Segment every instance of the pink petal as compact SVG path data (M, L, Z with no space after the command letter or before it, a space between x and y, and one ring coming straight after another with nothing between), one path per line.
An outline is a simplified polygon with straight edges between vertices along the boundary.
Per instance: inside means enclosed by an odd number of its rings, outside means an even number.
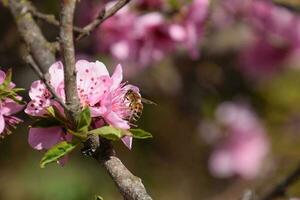
M43 100L45 103L41 105L38 102L34 101L30 101L27 105L26 109L23 111L27 114L33 116L44 116L42 115L46 114L46 109L44 108L48 108L46 107L50 106L51 102L49 99Z
M133 138L130 136L125 136L121 138L122 142L124 143L127 148L131 150L132 148L132 144Z
M109 112L108 114L104 115L103 116L103 117L107 123L117 128L123 129L127 129L126 130L130 128L130 126L129 126L127 121L122 119L122 118L118 116L115 112Z
M33 100L42 98L44 94L47 89L43 82L39 80L35 81L31 84L31 87L29 93L30 98Z
M5 126L5 122L4 117L1 113L0 116L0 135L4 130Z
M0 83L1 85L4 81L6 77L6 73L4 71L0 70Z
M78 60L76 63L76 67L78 75L79 76L84 76L87 74L86 70L90 70L88 71L92 73L88 73L90 77L91 76L99 77L102 76L109 76L109 74L106 67L103 63L98 61L94 62L89 62L85 60Z
M7 99L3 102L2 109L1 113L7 116L8 115L10 115L18 112L24 108L24 105L21 105L10 99Z
M122 81L123 77L123 72L122 67L119 63L116 67L114 72L111 78L112 80L112 84L111 89L113 90L119 87Z
M61 141L62 141L62 135L63 133L61 127L52 127L50 128L30 128L29 133L28 141L31 147L37 150L49 149L50 148Z
M64 80L64 75L63 66L62 62L58 61L59 62L56 62L50 66L49 71L51 84L54 88L56 91L59 86Z

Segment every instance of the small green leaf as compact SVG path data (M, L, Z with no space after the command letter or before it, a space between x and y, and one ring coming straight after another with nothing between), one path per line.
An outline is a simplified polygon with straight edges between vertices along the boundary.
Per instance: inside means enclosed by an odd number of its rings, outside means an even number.
M141 129L131 129L129 130L132 134L134 139L135 138L138 139L142 139L153 138L152 134Z
M90 110L87 106L86 108L84 108L82 112L81 112L77 122L77 131L80 132L88 132L88 129L91 123L91 115Z
M46 152L40 162L40 167L43 168L45 167L45 165L56 161L76 148L76 146L75 144L67 143L66 141L62 141L64 142L58 143L58 144L54 146Z
M58 120L54 118L46 118L40 117L42 118L38 118L33 124L32 127L37 127L44 128L58 126L62 125L62 123Z
M123 135L122 131L121 130L121 129L114 128L110 126L103 126L105 127L98 128L90 131L89 134L98 135L109 140L116 140L120 139Z

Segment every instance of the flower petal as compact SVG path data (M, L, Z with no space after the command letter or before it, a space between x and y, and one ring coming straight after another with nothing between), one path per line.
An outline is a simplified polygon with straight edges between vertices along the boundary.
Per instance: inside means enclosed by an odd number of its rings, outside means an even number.
M111 78L112 79L112 83L111 90L114 90L119 87L122 81L123 77L123 72L121 64L118 64L116 67L114 72Z
M28 141L30 145L33 148L37 150L49 149L50 148L61 141L62 141L62 135L63 133L61 127L53 127L49 128L30 128L29 133Z
M5 126L5 122L4 117L1 113L0 116L0 135L4 130Z
M59 62L56 62L50 66L49 70L50 78L50 82L52 86L53 86L56 91L59 86L64 80L64 73L63 66L62 62L58 61Z
M103 116L103 117L107 123L117 128L123 129L127 129L126 130L130 128L130 126L129 126L127 121L123 119L114 112L109 112L108 114L104 115Z
M2 106L1 113L7 116L8 115L14 114L18 112L24 108L24 105L19 104L14 101L10 99L5 99Z

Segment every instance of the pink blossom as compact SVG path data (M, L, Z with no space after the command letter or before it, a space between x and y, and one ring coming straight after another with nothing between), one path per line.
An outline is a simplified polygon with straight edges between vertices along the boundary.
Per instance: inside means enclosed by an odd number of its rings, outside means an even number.
M6 135L10 133L10 128L16 128L16 125L23 121L22 120L14 116L13 115L22 110L24 106L16 102L12 99L8 97L2 97L0 101L0 137L4 137ZM6 77L6 73L1 70L0 71L0 84L3 84ZM11 82L9 84L9 89L13 89L15 86L15 84ZM19 100L23 99L21 98L23 97L17 96L15 97Z
M104 22L102 26L98 29L99 31L95 36L96 42L102 45L96 46L98 51L108 52L115 58L121 61L136 63L140 66L147 66L156 62L160 61L165 57L175 51L178 45L182 46L188 50L192 58L196 58L199 53L199 41L202 41L204 21L206 19L209 0L194 0L192 3L184 7L178 16L174 15L174 19L169 19L159 12L139 13L127 6L121 10L115 15ZM107 6L111 6L111 2Z
M89 106L94 123L93 127L97 128L102 126L106 123L118 128L125 129L130 129L130 123L128 120L132 113L130 106L130 102L125 97L128 90L139 92L138 88L134 86L122 83L123 75L122 66L118 65L111 77L104 64L98 61L94 62L89 62L85 60L80 60L76 62L77 78L77 90L82 107ZM52 95L41 81L35 81L32 84L29 94L31 101L29 102L25 111L28 115L43 117L47 112L47 108L50 106L54 106L60 110L63 115L63 110L59 104L54 100L52 99ZM61 127L53 127L48 129L42 128L31 128L29 134L29 144L37 150L46 149L64 140L69 141L72 136ZM60 62L56 62L49 68L50 82L58 95L64 100L65 98L64 87L63 64ZM131 148L132 139L124 138L125 145ZM100 119L104 119L104 123L100 123Z
M251 5L247 19L253 31L254 41L250 41L248 46L245 47L241 53L240 61L239 61L243 70L254 77L258 75L265 75L279 70L281 65L282 65L289 60L299 56L300 44L300 17L294 14L285 8L279 7L267 1L253 1Z
M153 12L141 15L137 15L137 13L130 11L128 7L126 7L109 19L105 21L99 30L99 34L96 34L97 43L101 44L98 50L111 53L112 56L121 61L125 61L137 63L142 66L146 66L152 63L160 60L169 52L174 48L174 42L169 33L168 24L165 19L164 16L157 12Z
M275 5L272 1L266 0L224 0L217 7L212 18L215 23L219 28L223 28L234 23L241 22L247 26L248 34L248 42L242 46L238 58L238 63L241 70L249 77L255 79L263 77L264 78L282 69L288 62L293 61L299 57L300 37L300 17L284 7Z
M203 37L204 31L204 23L207 16L209 4L209 0L193 0L192 3L182 9L182 14L183 18L178 23L174 23L170 28L170 34L174 40L182 44L182 46L186 48L189 52L191 57L195 59L199 56L199 43Z
M259 173L269 149L269 145L265 133L265 131L261 123L255 114L248 108L243 105L239 105L231 102L226 102L219 106L216 112L217 121L226 129L226 137L222 140L220 142L212 154L209 161L210 170L214 176L225 178L226 177L230 177L234 175L238 175L244 178L249 179L255 178Z

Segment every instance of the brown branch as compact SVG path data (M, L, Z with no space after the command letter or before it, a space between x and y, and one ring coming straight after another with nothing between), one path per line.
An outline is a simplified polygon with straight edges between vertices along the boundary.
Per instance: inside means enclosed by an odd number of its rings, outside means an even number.
M89 24L87 25L83 28L84 32L79 35L76 39L76 41L77 41L88 35L96 28L107 19L111 17L112 16L123 7L131 1L129 0L119 0L116 4L106 11L105 8L100 12L99 16L95 19Z
M270 190L267 194L263 196L260 200L271 200L276 198L285 196L286 195L286 191L288 188L290 186L295 183L295 182L299 180L300 176L300 163L295 169L294 171L293 171L289 174L282 180Z
M49 67L55 62L55 56L52 50L53 50L51 44L44 37L40 29L37 25L32 17L31 13L29 11L29 5L27 1L23 0L8 0L8 5L14 17L17 24L18 30L23 39L28 47L30 52L37 63L41 67L43 72L47 71Z
M152 199L147 192L140 178L133 175L115 155L115 152L110 142L101 138L101 144L94 155L94 157L107 171L111 177L114 181L125 200L152 200Z
M60 43L62 55L64 66L64 82L66 98L66 103L70 110L68 110L73 122L75 122L80 112L80 103L79 98L77 92L77 88L75 62L75 57L73 35L73 27L74 13L76 4L76 0L62 0L61 3L62 8L61 11L61 20L60 25L61 23L60 36Z

